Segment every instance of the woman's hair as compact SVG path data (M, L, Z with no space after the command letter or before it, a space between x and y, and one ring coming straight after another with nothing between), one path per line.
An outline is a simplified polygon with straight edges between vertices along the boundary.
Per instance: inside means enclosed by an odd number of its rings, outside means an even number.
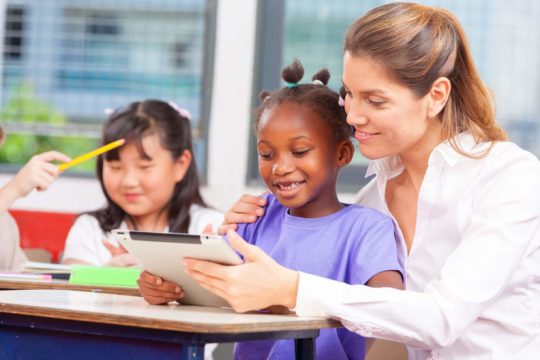
M158 133L161 147L169 151L174 160L178 159L186 149L193 153L190 120L180 114L176 107L158 100L146 100L139 102L133 102L126 107L112 113L103 127L102 144L106 144L122 138L126 140L126 144L134 143L142 157L148 157L142 145L142 139L147 135ZM190 221L189 211L192 204L205 205L199 189L200 183L195 162L193 158L183 179L176 184L171 199L167 205L169 214L168 224L170 232L187 232ZM108 202L106 208L89 213L97 218L101 228L106 232L119 227L121 222L126 218L132 220L130 216L110 198L105 189L103 178L103 162L119 160L119 149L114 149L98 157L96 169L97 176Z
M281 72L281 77L289 85L272 93L266 91L262 91L259 96L262 103L256 110L255 123L255 130L257 130L261 118L264 112L273 108L285 102L289 102L297 104L308 109L319 117L331 132L328 133L330 138L337 143L341 141L349 139L351 132L351 128L346 122L346 114L343 107L339 103L339 95L327 86L330 75L327 69L322 69L312 77L313 83L297 84L303 78L304 70L299 60L294 60L292 64L284 68Z
M481 79L475 66L464 30L454 15L444 9L409 3L391 3L373 9L357 20L348 29L345 36L344 51L349 52L352 56L367 57L384 66L396 80L408 88L419 97L425 96L430 90L435 80L441 77L447 77L451 84L450 96L447 103L440 113L443 139L449 140L452 147L461 154L475 158L485 156L489 150L480 154L467 154L455 140L455 135L468 130L479 141L502 141L507 140L506 132L496 123L494 106L491 95Z

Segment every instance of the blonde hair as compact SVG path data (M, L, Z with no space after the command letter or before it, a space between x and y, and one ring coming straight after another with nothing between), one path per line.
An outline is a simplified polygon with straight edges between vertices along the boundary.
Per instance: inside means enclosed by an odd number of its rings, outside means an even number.
M391 3L373 9L357 20L348 28L345 38L344 50L354 56L363 56L371 58L384 66L396 80L408 88L419 97L425 96L430 90L435 80L441 77L447 77L451 84L450 96L439 116L442 126L442 135L444 140L449 140L452 147L461 154L473 158L479 158L487 155L491 147L479 154L467 154L455 140L455 135L468 130L478 141L494 142L507 140L506 132L496 123L493 100L489 91L481 79L474 63L465 33L457 18L450 12L444 9L409 3Z

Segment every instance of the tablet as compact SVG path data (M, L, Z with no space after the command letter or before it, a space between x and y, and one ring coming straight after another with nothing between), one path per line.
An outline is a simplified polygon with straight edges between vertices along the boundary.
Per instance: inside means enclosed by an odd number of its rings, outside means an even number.
M180 301L184 304L220 307L231 307L226 301L205 289L183 271L182 259L187 257L211 261L223 264L237 265L244 261L239 256L220 235L198 235L178 233L161 233L123 230L117 229L112 232L121 245L125 247L127 251L137 259L145 270L166 280L179 284L183 289L185 295Z

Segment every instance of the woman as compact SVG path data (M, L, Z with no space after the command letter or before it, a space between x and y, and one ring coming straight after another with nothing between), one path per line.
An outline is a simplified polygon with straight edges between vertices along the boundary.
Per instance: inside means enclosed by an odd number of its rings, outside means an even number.
M407 291L353 286L286 269L273 262L259 250L246 244L229 230L229 240L246 258L246 264L232 267L192 260L185 260L189 273L207 288L226 299L240 312L276 305L294 308L299 316L327 316L340 319L347 328L362 335L406 343L411 359L534 359L540 354L540 167L537 158L506 140L506 135L496 122L491 99L475 68L462 27L449 11L414 4L394 3L375 8L353 23L346 33L343 82L346 89L345 106L362 154L372 160L367 173L377 175L358 195L358 203L390 213L400 228L402 253L407 272ZM256 197L245 196L226 214L227 223L251 222L261 211L262 201Z

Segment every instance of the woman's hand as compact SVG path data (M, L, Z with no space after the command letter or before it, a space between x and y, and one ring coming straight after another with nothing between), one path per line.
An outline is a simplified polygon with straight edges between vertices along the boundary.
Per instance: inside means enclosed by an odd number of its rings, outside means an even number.
M184 259L184 266L186 273L193 277L200 285L226 300L236 312L243 312L267 308L273 305L280 305L289 308L295 307L298 287L298 280L299 276L297 272L283 267L278 264L260 249L246 242L231 229L227 233L227 240L233 248L244 256L245 263L234 266L222 265L202 260Z
M174 283L162 279L145 271L140 274L140 275L137 281L140 293L147 302L153 305L164 304L181 299L184 295L184 294L180 286Z
M218 234L223 235L229 230L237 230L237 224L242 223L253 223L258 219L256 218L264 215L264 206L266 206L266 199L259 196L249 195L245 194L225 213L223 225L218 228Z

